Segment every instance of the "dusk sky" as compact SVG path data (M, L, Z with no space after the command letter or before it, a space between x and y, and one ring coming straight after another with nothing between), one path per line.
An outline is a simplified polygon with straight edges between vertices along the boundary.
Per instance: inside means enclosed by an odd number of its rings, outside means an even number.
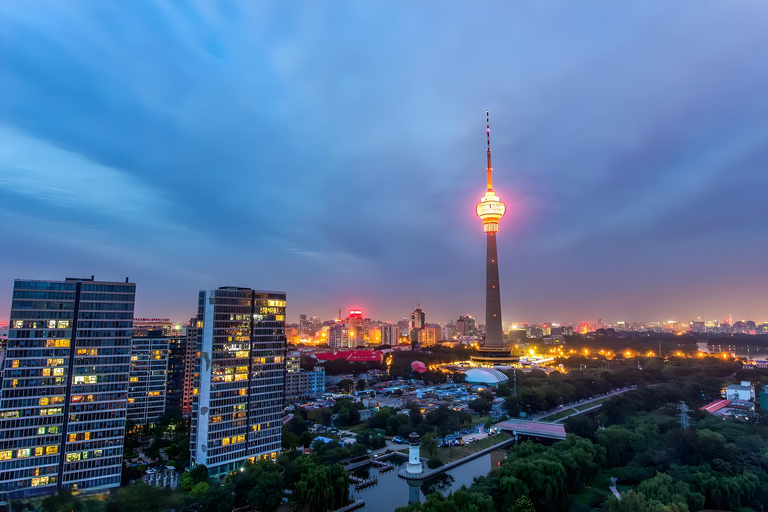
M508 208L498 234L503 321L596 322L741 318L768 321L768 5L758 1L420 2L402 1L264 2L56 1L3 1L0 6L0 320L8 320L13 279L83 277L121 281L128 277L137 284L136 315L187 320L196 313L197 290L229 285L288 292L288 321L297 321L299 312L333 319L340 309L360 308L372 318L397 322L421 302L429 322L446 322L465 312L484 319L485 237L474 209L485 188L485 109L490 109L495 189Z

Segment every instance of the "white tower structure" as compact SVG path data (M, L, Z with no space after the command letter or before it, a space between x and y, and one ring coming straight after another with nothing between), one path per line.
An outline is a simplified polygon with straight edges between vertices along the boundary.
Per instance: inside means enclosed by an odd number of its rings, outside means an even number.
M415 476L423 474L423 467L420 456L420 443L421 445L420 437L416 432L412 432L408 438L409 450L409 457L408 464L406 468L407 474Z

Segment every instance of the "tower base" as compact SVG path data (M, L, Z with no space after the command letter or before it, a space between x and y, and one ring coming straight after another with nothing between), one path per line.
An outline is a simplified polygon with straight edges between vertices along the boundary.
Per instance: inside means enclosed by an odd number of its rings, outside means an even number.
M476 363L483 364L492 364L507 365L519 363L521 357L513 354L511 349L504 347L479 347L474 354L471 355L471 360Z

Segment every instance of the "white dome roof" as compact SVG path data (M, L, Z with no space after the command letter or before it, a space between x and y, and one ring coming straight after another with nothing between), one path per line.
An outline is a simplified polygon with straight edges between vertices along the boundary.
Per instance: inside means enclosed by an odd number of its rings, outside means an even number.
M467 378L467 382L473 384L485 384L491 386L495 386L502 383L506 383L508 381L508 377L503 373L495 369L481 368L474 368L465 372Z

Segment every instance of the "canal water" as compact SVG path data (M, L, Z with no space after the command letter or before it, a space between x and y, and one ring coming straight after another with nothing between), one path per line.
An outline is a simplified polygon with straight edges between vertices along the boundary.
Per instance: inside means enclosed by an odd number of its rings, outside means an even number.
M365 499L365 506L355 510L369 512L392 512L396 507L408 505L411 490L406 480L399 478L397 474L397 468L408 460L402 457L393 456L386 461L396 466L395 470L382 474L375 466L371 465L352 471L352 475L365 479L376 477L378 480L377 484L356 492L353 483L350 487L350 495L357 499ZM499 449L480 456L423 482L418 491L418 499L423 502L429 494L439 491L445 495L458 489L463 485L470 487L475 476L485 476L492 469L498 466L505 457L507 449Z

